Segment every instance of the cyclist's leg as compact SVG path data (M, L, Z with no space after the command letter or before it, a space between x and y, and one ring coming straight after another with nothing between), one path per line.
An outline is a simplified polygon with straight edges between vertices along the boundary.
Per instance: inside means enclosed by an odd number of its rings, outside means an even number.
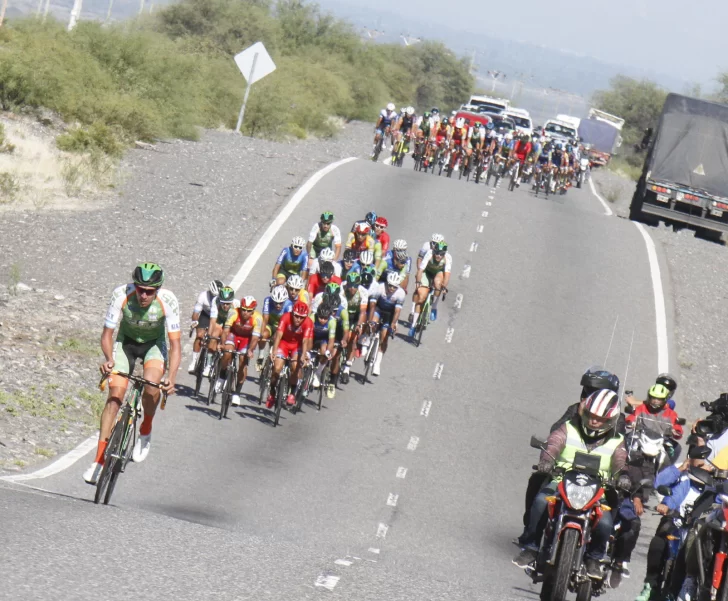
M413 317L410 327L414 328L418 321L421 309L429 293L429 279L426 273L423 272L421 285L416 288L415 295L415 305Z
M432 304L432 310L436 312L438 304L442 291L442 283L444 275L444 272L438 272L432 279L432 283L434 288L435 288L433 301Z
M265 351L267 344L275 333L271 325L266 325L262 333L261 338L258 343L258 357L257 361L259 370L262 369L265 359Z

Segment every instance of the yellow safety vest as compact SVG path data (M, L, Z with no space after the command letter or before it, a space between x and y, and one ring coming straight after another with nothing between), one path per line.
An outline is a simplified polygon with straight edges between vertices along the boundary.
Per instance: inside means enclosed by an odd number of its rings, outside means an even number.
M596 455L600 456L600 473L603 479L608 479L611 474L611 459L614 452L619 445L623 441L623 436L619 434L609 439L604 443L590 450L588 450L581 434L577 428L569 422L566 423L567 433L566 445L557 459L557 466L568 469L572 465L577 452Z

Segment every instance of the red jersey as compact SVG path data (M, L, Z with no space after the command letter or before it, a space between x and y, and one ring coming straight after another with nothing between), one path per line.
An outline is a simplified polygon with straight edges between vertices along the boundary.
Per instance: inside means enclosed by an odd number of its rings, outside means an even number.
M289 312L284 314L280 319L277 332L283 332L282 341L288 343L296 343L300 346L304 339L313 339L314 326L312 320L307 316L298 328L294 328L292 321L292 313Z
M676 412L667 405L660 411L656 413L653 413L648 410L647 405L644 403L636 408L633 414L628 414L625 419L628 424L633 424L636 420L637 416L642 415L654 420L665 421L670 423L675 434L674 438L678 439L682 437L683 433L683 427L677 423L678 416Z
M532 143L528 142L524 144L520 139L514 146L514 153L521 161L525 161L527 157L531 154L532 148Z
M389 249L390 242L390 238L389 234L385 231L384 231L378 236L377 241L381 246L382 256L386 254Z
M317 273L309 277L308 286L308 291L311 297L313 298L318 294L324 291L326 284L321 280L320 273ZM336 283L340 285L343 282L339 276L334 275L330 278L329 283Z

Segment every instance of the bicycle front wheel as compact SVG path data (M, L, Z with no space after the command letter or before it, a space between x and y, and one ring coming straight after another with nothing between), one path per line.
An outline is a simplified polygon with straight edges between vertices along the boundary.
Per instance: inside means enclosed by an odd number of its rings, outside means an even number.
M288 391L288 370L282 370L282 372L279 376L278 381L276 399L275 407L274 426L275 428L279 423L280 415L284 402L285 404Z
M207 348L203 346L198 357L195 367L195 392L194 390L195 397L199 396L199 393L203 379L203 374L207 359Z
M131 407L127 404L122 408L122 412L117 420L106 448L104 466L97 482L94 503L98 504L103 500L104 504L108 504L111 495L108 491L112 478L115 481L118 476L118 470L120 466L121 447L126 427L131 415ZM113 492L113 486L111 486L111 492Z
M226 380L222 392L220 402L220 408L218 418L220 420L227 417L228 409L236 386L237 374L235 373L234 362L237 361L237 357L233 357L233 363L228 367Z
M220 374L220 360L218 355L216 355L213 361L214 364L211 369L210 382L207 399L207 404L208 406L215 403L215 399L217 394L216 388L216 384Z
M126 414L121 415L125 424L128 424L123 436L118 459L111 475L104 500L104 504L108 504L112 495L119 476L131 458L129 446L135 439L134 435L136 424L136 420L131 417L131 406Z
M259 390L258 403L259 405L266 401L270 387L270 380L272 368L272 362L270 357L266 357L259 381Z

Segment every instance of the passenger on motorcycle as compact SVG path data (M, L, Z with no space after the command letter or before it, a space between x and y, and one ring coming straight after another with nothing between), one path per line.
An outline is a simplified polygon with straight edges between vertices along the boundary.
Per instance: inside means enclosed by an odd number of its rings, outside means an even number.
M668 406L668 400L670 396L670 392L668 388L661 384L655 384L649 389L648 393L647 400L633 409L633 413L627 415L626 419L627 425L634 425L639 416L643 416L651 420L669 422L672 430L670 437L677 440L681 438L683 434L682 426L678 423L678 416L676 412Z
M593 393L579 405L578 415L551 433L541 454L537 471L546 474L552 474L554 467L570 467L576 452L598 455L600 459L600 472L606 481L622 472L626 464L627 453L623 438L617 431L620 409L619 398L613 390L605 389ZM513 560L514 565L526 569L536 559L544 527L544 517L548 504L547 497L554 496L561 478L553 478L543 487L534 500L527 525L518 540L522 550ZM600 561L604 554L613 528L613 518L611 512L604 512L594 528L585 556L585 567L589 578L602 578ZM625 473L619 479L630 481Z
M669 392L667 403L670 408L674 410L676 405L675 401L673 398L675 392L677 388L677 384L674 378L668 373L662 373L657 376L654 384L660 384L666 387ZM624 399L628 406L625 411L630 412L630 407L636 407L640 405L644 402L634 397L631 393L625 392Z

